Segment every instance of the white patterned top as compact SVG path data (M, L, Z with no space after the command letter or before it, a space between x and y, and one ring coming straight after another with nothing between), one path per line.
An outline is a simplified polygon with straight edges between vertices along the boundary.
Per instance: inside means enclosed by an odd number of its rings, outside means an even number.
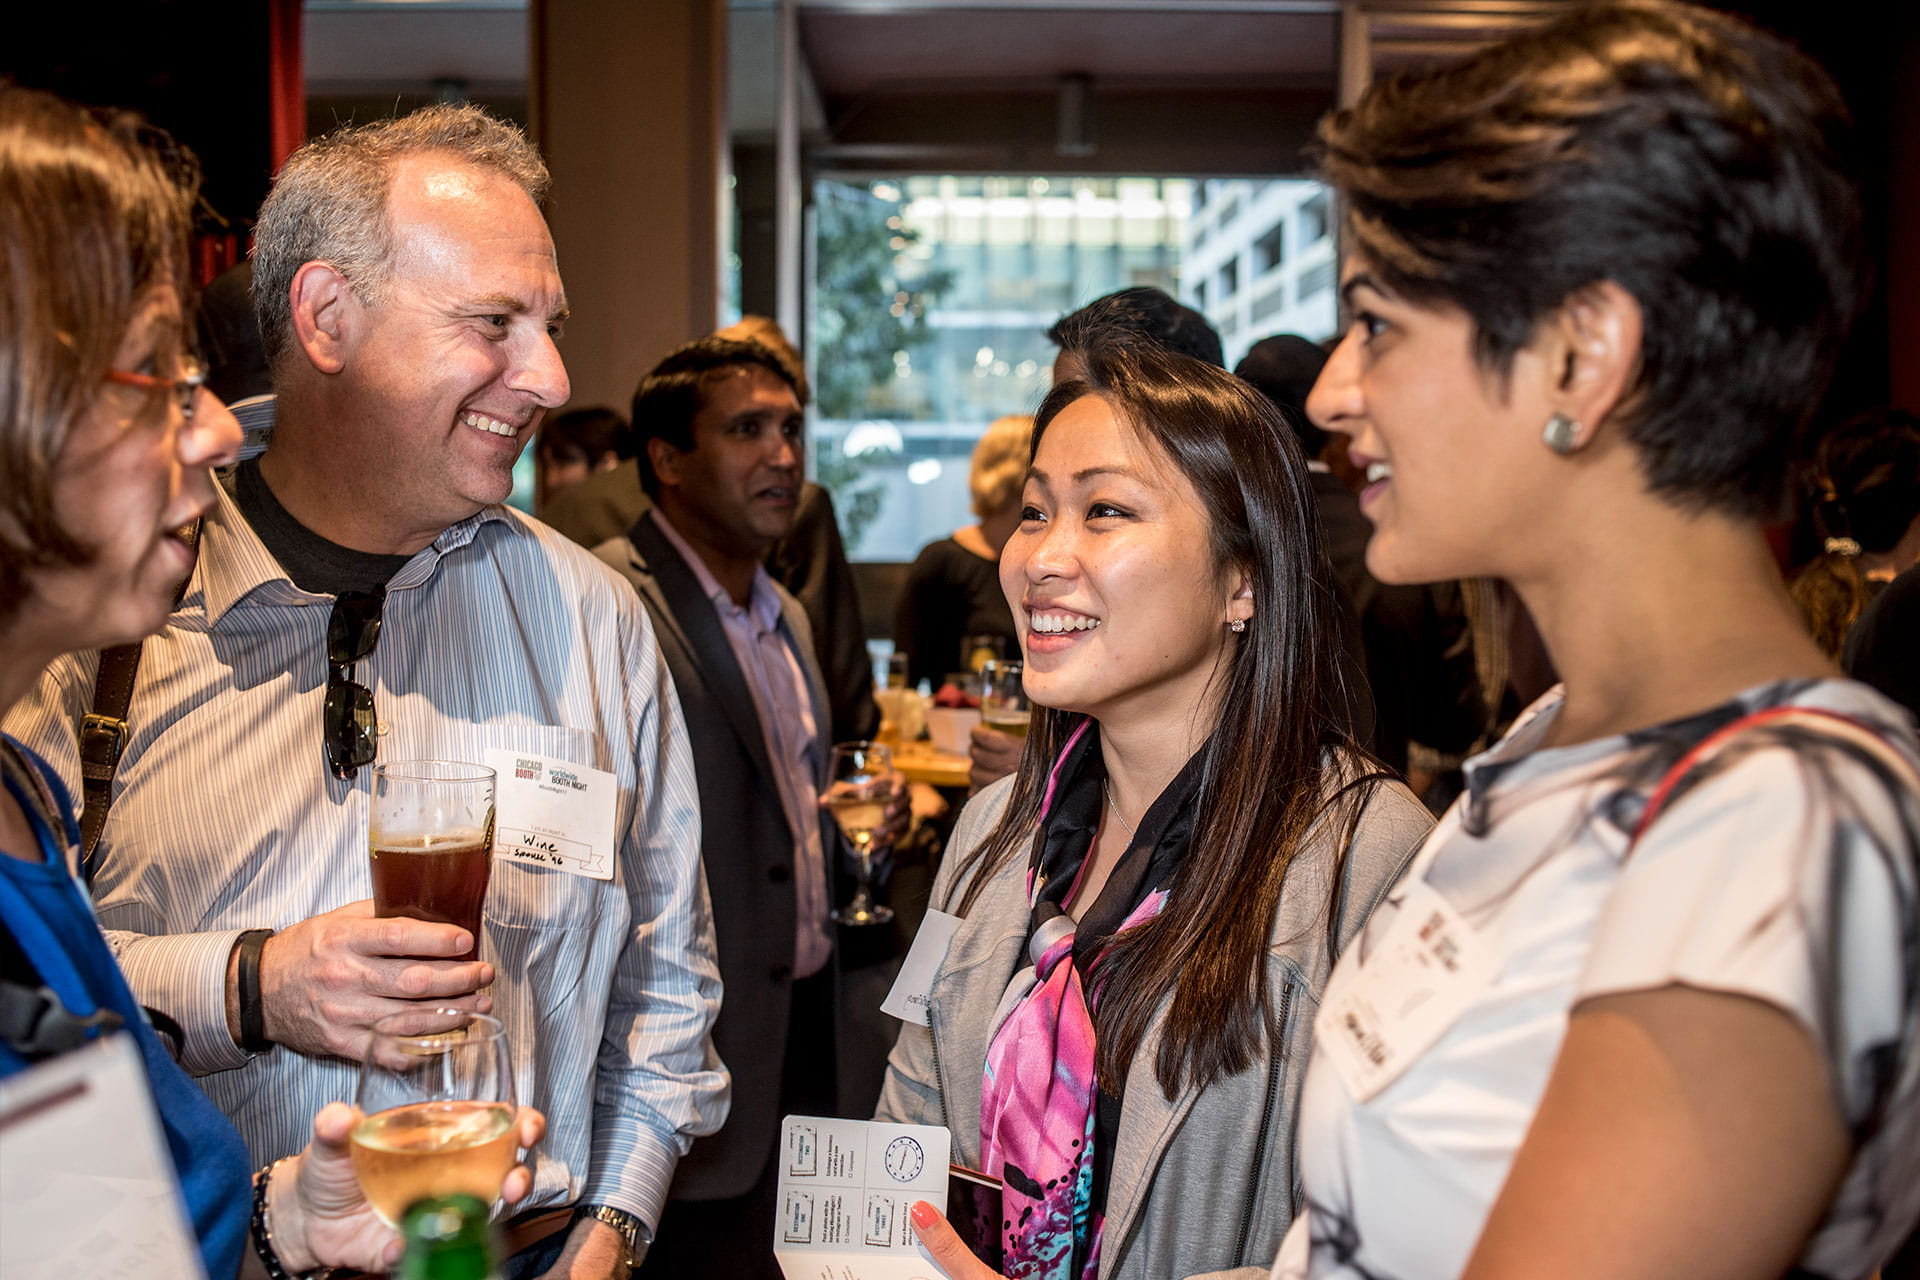
M1762 685L1709 712L1634 733L1558 748L1538 746L1562 705L1559 689L1544 696L1497 746L1467 764L1468 789L1435 829L1415 863L1344 957L1327 996L1390 953L1381 943L1421 881L1459 915L1492 957L1477 994L1399 1073L1360 1102L1344 1083L1334 1055L1317 1050L1304 1088L1300 1139L1308 1211L1296 1220L1273 1271L1275 1279L1409 1280L1460 1275L1538 1106L1574 1005L1585 997L1678 984L1754 997L1791 1013L1820 1047L1856 1150L1844 1184L1799 1262L1800 1274L1837 1278L1869 1275L1920 1217L1920 899L1916 895L1920 801L1909 780L1798 721L1740 730L1688 775L1622 862L1650 795L1677 759L1714 730L1761 708L1788 705L1834 710L1862 722L1912 764L1920 758L1904 713L1867 687L1843 680Z

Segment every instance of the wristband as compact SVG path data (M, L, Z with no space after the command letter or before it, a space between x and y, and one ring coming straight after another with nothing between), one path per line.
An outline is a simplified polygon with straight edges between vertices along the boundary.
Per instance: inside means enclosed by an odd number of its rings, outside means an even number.
M240 1047L250 1054L265 1053L274 1046L266 1034L261 986L261 968L264 945L274 934L270 929L254 929L242 933L237 944L238 957L236 983L236 991L240 1028Z
M270 1280L328 1280L335 1269L325 1266L301 1273L289 1272L279 1257L273 1243L269 1201L269 1185L276 1171L289 1157L283 1157L259 1171L254 1180L249 1232L252 1246Z

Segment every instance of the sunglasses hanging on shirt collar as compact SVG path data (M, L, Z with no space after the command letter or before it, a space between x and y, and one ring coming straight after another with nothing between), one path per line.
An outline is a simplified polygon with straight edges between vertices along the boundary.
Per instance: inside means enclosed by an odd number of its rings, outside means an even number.
M385 596L384 586L368 591L342 592L336 599L329 618L327 636L328 677L323 722L326 753L333 777L344 779L353 778L360 767L373 763L377 753L377 727L372 690L352 678L354 665L372 654L379 640Z

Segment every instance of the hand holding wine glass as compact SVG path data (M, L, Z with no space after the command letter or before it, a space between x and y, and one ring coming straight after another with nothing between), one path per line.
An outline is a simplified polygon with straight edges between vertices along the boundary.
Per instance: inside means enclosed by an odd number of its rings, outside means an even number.
M272 1166L267 1194L275 1254L286 1269L297 1274L321 1266L349 1267L370 1273L387 1271L400 1256L401 1236L372 1208L359 1185L351 1155L351 1135L364 1116L355 1108L336 1101L315 1116L312 1140L302 1153ZM519 1107L513 1125L515 1141L523 1151L532 1147L544 1136L546 1118L537 1109ZM517 1165L507 1174L500 1197L508 1206L519 1202L532 1190L532 1173L525 1165Z
M887 825L889 803L895 790L891 753L884 745L868 742L849 742L834 745L823 803L853 847L858 859L857 891L852 902L832 915L836 922L857 927L884 924L893 918L892 910L871 898L871 864L876 842Z
M389 1226L398 1225L409 1206L423 1198L467 1193L489 1204L499 1198L516 1156L514 1082L503 1025L493 1017L457 1010L425 1008L380 1019L374 1026L359 1076L358 1105L362 1115L352 1132L353 1165L366 1198Z

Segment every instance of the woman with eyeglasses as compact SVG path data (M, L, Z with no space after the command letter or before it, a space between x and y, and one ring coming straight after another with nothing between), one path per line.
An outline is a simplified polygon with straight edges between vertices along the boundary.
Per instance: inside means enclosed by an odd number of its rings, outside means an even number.
M1296 1206L1295 1112L1314 1012L1331 966L1431 824L1423 807L1353 745L1311 481L1293 434L1268 399L1217 367L1148 345L1088 349L1079 375L1053 389L1036 416L1018 523L1000 556L999 575L1017 626L1034 713L1020 770L983 790L961 814L931 904L961 919L925 994L928 1024L901 1030L878 1109L881 1118L949 1127L955 1160L1002 1180L997 1207L973 1206L963 1219L1007 1276L1078 1280L1263 1275ZM918 1225L953 1278L994 1274L921 1208Z
M195 552L179 533L214 503L209 468L231 461L241 433L223 405L206 391L187 349L186 233L191 202L191 161L133 122L90 114L43 93L0 86L0 475L0 716L23 697L55 656L138 640L162 626ZM78 840L71 800L51 769L9 737L0 740L0 981L8 986L0 1028L0 1076L123 1028L138 1050L207 1273L221 1279L249 1267L275 1276L333 1264L380 1271L398 1257L399 1242L360 1195L346 1147L355 1112L337 1103L318 1114L307 1151L260 1172L250 1193L246 1149L232 1126L169 1055L121 976L68 865ZM538 1140L543 1120L523 1110L518 1135L523 1146ZM509 1201L525 1196L531 1175L517 1168L505 1188ZM0 1165L10 1187L33 1173ZM255 1250L245 1248L253 1215Z
M1321 1004L1300 1119L1306 1208L1274 1272L1279 1277L1852 1278L1871 1276L1920 1217L1920 748L1902 710L1838 671L1804 629L1761 533L1786 501L1792 444L1818 403L1862 292L1859 198L1842 162L1849 132L1837 88L1791 45L1719 12L1655 0L1591 5L1449 67L1385 81L1322 125L1326 170L1346 210L1345 333L1307 403L1316 424L1345 436L1368 475L1369 569L1388 583L1498 576L1524 600L1563 679L1466 770L1467 787L1340 965Z

